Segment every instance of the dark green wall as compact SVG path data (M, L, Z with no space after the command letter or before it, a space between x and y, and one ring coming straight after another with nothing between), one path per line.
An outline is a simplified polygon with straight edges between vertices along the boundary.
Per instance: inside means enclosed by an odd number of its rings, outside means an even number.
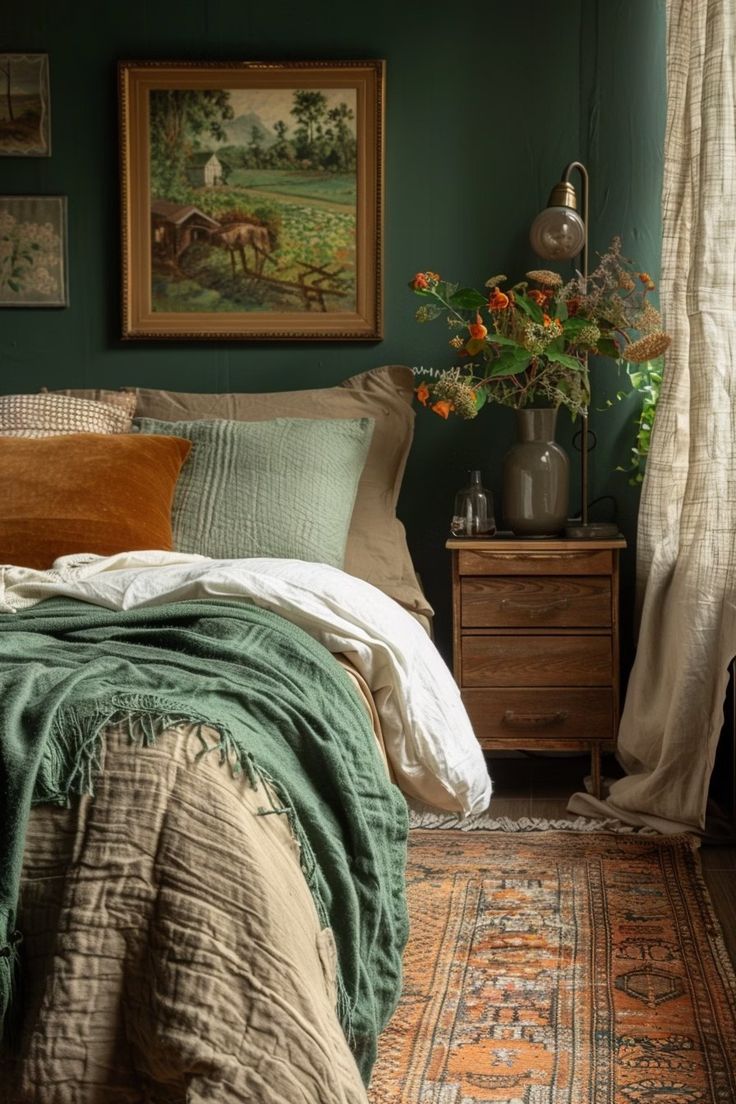
M7 5L0 23L0 51L42 50L50 53L53 156L49 159L0 159L0 192L68 194L71 307L66 310L0 311L0 391L9 392L47 386L156 386L182 390L274 390L327 385L380 363L403 362L413 366L442 367L450 362L442 323L421 327L412 320L417 303L406 283L416 270L428 267L466 283L481 282L494 271L518 277L535 262L527 243L527 229L567 162L580 158L591 172L591 249L603 249L615 232L640 265L658 272L659 198L664 110L664 0L572 0L563 6L535 0L514 4L493 2L403 4L378 0L367 7L275 0L261 6L237 0L132 0L114 5L91 0L29 2ZM118 58L266 59L380 57L387 60L385 259L385 339L379 343L214 343L130 344L119 342L119 231L115 65ZM443 546L454 492L468 467L480 467L498 498L501 456L512 440L512 412L487 407L475 423L446 423L422 410L400 504L415 560L438 612L438 641L445 652L448 640L448 566ZM616 496L622 529L633 542L638 494L614 468L627 460L633 407L630 403L591 418L600 442L592 458L592 494ZM620 386L614 368L595 369L597 407ZM625 562L624 627L631 605L632 553ZM561 441L570 440L569 420L561 415Z

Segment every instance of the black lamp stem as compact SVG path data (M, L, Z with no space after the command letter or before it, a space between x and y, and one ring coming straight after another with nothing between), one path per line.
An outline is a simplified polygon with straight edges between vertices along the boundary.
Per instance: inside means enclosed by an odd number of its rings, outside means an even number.
M572 172L577 169L580 175L582 184L581 191L581 210L580 214L584 229L584 239L582 251L580 255L582 276L587 280L588 274L589 246L588 223L589 199L589 174L584 164L578 161L573 161L566 166L562 176L562 182L567 183ZM589 459L588 442L589 438L588 423L588 412L580 415L580 444L581 508L581 521L584 526L588 524L589 468ZM585 370L588 371L588 357L586 353L585 360Z

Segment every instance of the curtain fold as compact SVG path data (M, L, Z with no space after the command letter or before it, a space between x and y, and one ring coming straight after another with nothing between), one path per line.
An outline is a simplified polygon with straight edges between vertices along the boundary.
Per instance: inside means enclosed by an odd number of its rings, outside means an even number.
M664 831L704 830L709 782L721 727L729 663L736 653L736 132L736 0L667 0L667 109L662 206L663 230L661 305L665 329L672 335L642 493L638 527L637 591L640 604L639 639L619 731L619 759L629 774L613 784L604 803L582 793L571 798L570 811L612 817Z

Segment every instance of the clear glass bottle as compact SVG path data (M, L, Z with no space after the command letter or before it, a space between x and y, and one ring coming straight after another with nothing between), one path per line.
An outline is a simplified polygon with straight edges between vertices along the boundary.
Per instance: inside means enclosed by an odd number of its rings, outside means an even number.
M480 470L469 471L470 480L469 485L458 491L456 495L453 515L450 528L453 537L490 537L496 533L492 494L482 486Z

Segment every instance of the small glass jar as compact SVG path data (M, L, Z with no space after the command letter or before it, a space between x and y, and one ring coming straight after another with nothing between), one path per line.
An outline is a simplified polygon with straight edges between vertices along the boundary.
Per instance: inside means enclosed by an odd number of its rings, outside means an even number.
M480 470L469 471L470 483L456 493L454 510L450 528L452 537L489 537L495 534L496 528L493 510L492 493L482 486Z

